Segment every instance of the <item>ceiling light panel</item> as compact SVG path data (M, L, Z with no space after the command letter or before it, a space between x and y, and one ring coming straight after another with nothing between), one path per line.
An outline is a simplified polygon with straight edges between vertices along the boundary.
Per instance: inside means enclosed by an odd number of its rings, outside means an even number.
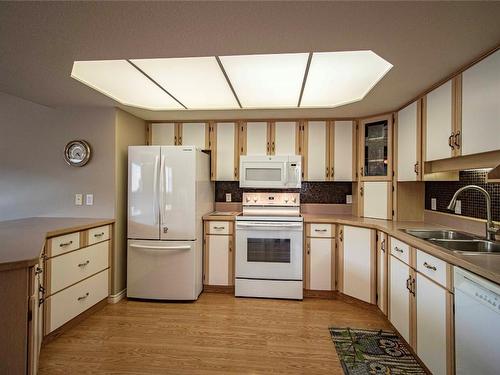
M225 56L220 57L223 66L243 108L277 108L296 107L297 105L308 58L308 53L299 53L295 54L277 54L255 55Z
M392 67L390 63L371 51L348 51L344 52L329 52L313 53L300 107L334 107L362 100L368 93L384 76Z
M154 110L179 109L184 109L181 105L149 79L125 60L105 60L101 61L74 61L71 77L85 84L125 105Z
M135 59L131 61L182 103L189 109L230 109L239 108L238 104L215 58L216 57L198 57L194 58L175 58L153 59Z

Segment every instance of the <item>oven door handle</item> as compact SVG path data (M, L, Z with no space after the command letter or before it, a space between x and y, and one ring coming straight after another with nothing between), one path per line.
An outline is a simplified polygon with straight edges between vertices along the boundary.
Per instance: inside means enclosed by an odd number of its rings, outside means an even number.
M252 228L250 227L259 228L265 228L269 227L276 228L302 228L302 223L251 223L237 223L237 228L240 227L245 227Z

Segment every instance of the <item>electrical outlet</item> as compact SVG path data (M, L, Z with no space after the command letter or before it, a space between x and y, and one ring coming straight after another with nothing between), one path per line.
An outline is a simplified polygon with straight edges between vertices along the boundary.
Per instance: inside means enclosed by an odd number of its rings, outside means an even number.
M80 206L83 204L83 194L78 193L76 194L75 195L75 201L74 199L75 205Z
M455 210L455 214L461 214L461 201L459 200L456 201Z
M93 194L86 194L86 205L93 205Z
M232 200L232 198L231 193L227 193L225 194L226 202L231 202Z
M431 198L431 210L434 210L434 212L437 208L437 199L435 198Z
M352 204L352 195L346 195L346 204Z

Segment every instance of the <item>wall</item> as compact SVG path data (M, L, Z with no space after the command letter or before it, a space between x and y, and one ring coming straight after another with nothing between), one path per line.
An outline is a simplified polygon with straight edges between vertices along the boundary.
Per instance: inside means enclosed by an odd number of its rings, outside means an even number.
M114 138L115 108L60 109L55 110L0 92L0 220L14 219L23 217L40 216L114 217ZM92 145L93 155L88 165L82 168L71 167L66 164L63 158L63 150L68 141L81 138L86 140ZM74 206L74 193L94 193L94 206Z
M445 182L434 181L425 183L425 208L431 210L431 198L437 198L437 211L442 212L450 213L446 208L454 194L459 188L467 185L474 184L484 188L490 193L492 201L492 216L494 221L500 221L500 183L486 183L487 170L469 170L459 172L459 181ZM461 202L461 215L475 218L486 219L486 207L485 200L481 193L474 191L464 191L458 198Z
M116 188L115 205L115 249L113 261L114 272L113 281L112 294L116 294L125 289L126 285L127 234L127 197L128 183L127 178L128 172L128 145L144 145L146 141L146 128L144 120L140 119L121 110L117 110L116 114L115 123L115 184Z
M285 192L287 191L300 192L301 203L343 204L346 204L346 195L352 195L352 182L302 182L302 189L276 190ZM215 202L226 202L225 195L227 193L231 193L232 202L242 202L242 195L243 191L248 192L256 192L260 191L265 192L270 190L268 189L240 189L238 180L229 182L223 181L217 181L215 185Z

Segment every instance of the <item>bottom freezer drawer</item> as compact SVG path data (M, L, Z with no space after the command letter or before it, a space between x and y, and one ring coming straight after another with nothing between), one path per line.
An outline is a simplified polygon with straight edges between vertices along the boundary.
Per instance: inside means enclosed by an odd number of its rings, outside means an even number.
M107 269L97 274L55 294L49 297L47 301L49 314L48 321L49 325L46 328L46 333L49 333L56 329L102 300L108 296L108 289L109 273Z

